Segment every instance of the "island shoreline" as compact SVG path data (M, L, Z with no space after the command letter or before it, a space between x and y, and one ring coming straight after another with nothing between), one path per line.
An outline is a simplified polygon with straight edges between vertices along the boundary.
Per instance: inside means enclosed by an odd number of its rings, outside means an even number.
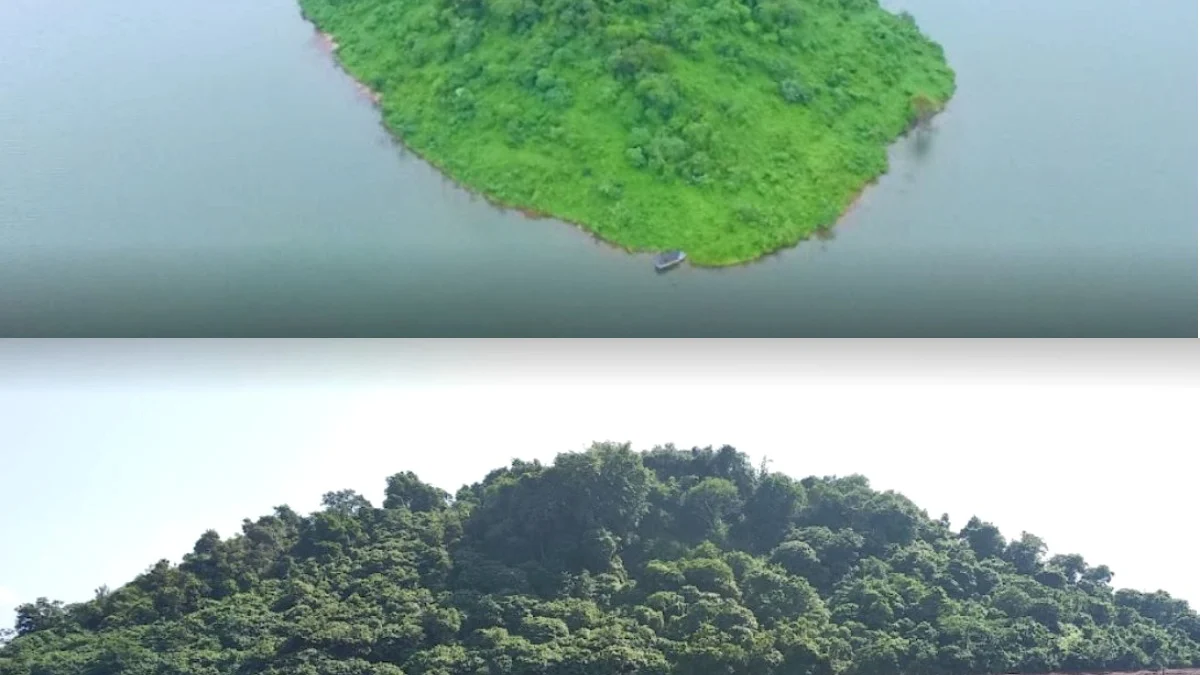
M398 145L405 153L412 155L436 171L442 179L474 198L482 199L489 205L502 212L516 212L531 220L556 220L576 228L589 236L597 243L631 254L648 254L654 252L637 250L600 236L582 224L529 207L505 202L460 181L435 161L408 145L398 133L389 127L381 114L380 124L392 141ZM338 69L347 76L372 104L377 109L382 109L382 94L372 89L365 83L357 79L337 56L338 44L334 35L321 30L311 18L301 15L312 26L324 49ZM698 266L718 268L722 265L705 266L701 265L693 265Z
M474 198L481 198L489 205L503 212L516 212L531 220L555 220L577 228L598 243L631 255L652 255L657 251L636 249L603 237L583 224L530 207L509 203L493 197L485 192L467 185L457 179L442 166L406 143L399 133L389 127L381 113L380 124L395 144L432 168L446 181ZM863 184L842 209L833 223L823 227L818 227L788 245L760 253L752 258L725 263L703 263L688 259L688 266L712 270L746 267L797 248L804 243L820 239L822 234L833 232L842 221L861 204L869 188L877 184L890 171L891 167ZM339 45L334 35L325 31L301 9L301 18L311 25L323 48L336 67L350 79L363 96L382 112L382 93L374 90L355 76L338 56ZM888 151L899 141L907 137L920 125L915 119L905 130L888 144ZM948 101L935 111L934 116L940 115L948 105Z

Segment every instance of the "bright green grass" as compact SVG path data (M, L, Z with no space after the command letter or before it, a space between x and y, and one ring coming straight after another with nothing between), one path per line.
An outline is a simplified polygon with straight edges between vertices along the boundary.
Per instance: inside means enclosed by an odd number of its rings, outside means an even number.
M726 265L749 261L831 227L862 187L887 170L886 146L912 125L918 96L942 106L954 91L954 77L939 46L921 35L911 17L889 13L870 0L299 0L305 15L340 43L339 56L347 71L380 93L385 122L408 146L460 182L498 202L579 223L606 240L632 250L684 249L695 264Z

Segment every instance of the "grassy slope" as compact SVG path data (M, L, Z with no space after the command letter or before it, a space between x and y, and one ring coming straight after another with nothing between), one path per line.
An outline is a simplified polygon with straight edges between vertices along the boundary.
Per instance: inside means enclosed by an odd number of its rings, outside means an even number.
M886 146L911 124L915 94L943 104L953 93L955 79L938 46L922 36L910 18L893 15L869 0L489 0L299 0L306 15L339 42L339 58L350 73L381 93L385 123L410 147L460 182L500 202L580 223L604 239L633 250L685 249L698 264L736 264L788 246L832 224L866 184L887 170ZM781 93L785 80L805 99L788 103Z

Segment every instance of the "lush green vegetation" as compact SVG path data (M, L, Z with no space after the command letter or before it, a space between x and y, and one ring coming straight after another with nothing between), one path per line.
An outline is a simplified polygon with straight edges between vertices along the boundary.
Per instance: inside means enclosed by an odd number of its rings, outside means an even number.
M1045 544L1027 532L1011 542L979 518L954 533L945 516L935 521L898 493L873 491L863 477L794 479L754 468L733 448L631 452L627 446L600 445L587 452L560 455L552 466L516 461L451 496L405 472L389 478L382 509L351 491L328 493L322 510L305 518L286 507L243 525L242 534L226 539L207 531L178 567L163 561L118 590L100 589L91 601L70 605L42 600L19 608L15 639L0 652L2 675L166 674L415 675L944 675L1200 664L1200 618L1184 603L1165 594L1111 589L1112 571L1075 555L1045 556Z
M459 181L498 202L580 223L602 238L634 250L685 249L695 263L715 265L745 262L830 227L866 184L887 170L886 146L921 117L940 107L953 94L954 78L939 46L922 35L911 15L887 12L874 0L298 0L306 16L337 40L341 61L350 73L381 95L385 124L411 148Z

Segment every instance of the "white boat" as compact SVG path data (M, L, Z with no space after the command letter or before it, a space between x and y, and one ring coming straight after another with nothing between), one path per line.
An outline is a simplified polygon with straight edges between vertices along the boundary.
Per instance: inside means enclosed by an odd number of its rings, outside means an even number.
M656 271L662 272L670 269L682 263L686 258L686 254L678 250L672 250L661 253L655 257L654 263Z

